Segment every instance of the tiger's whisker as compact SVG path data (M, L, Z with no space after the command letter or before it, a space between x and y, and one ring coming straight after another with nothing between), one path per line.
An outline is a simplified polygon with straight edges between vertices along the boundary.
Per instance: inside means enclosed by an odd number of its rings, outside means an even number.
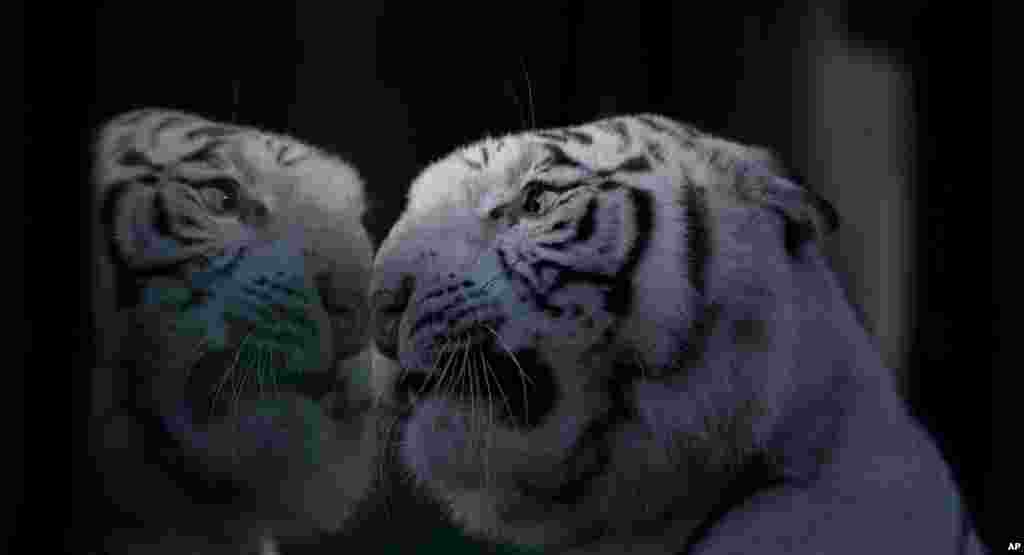
M238 361L247 341L252 334L251 331L243 337L237 350L231 366L223 373L221 379L211 397L211 411L224 385L230 377L237 367Z
M240 378L236 381L233 393L232 401L230 405L232 409L232 414L238 414L238 409L244 389L250 377L249 375L252 370L250 369L242 368L240 372ZM254 362L256 369L260 365L259 358ZM262 345L259 349L259 356L262 356L263 352Z
M471 407L471 413L475 408L475 404L472 395L473 385L467 370L467 352L468 342L461 340L459 342L461 358L461 362L458 377L460 385L464 385L469 390L469 394L463 393L463 395L470 397Z
M494 336L505 351L511 358L517 367L520 379L523 386L524 413L524 417L528 422L529 418L528 400L527 385L527 380L532 385L534 385L533 381L523 369L513 353L501 339L499 335L489 326L483 324L483 327L489 331Z
M530 117L530 125L532 129L537 127L535 109L533 98L532 83L526 66L525 57L520 56L520 60L527 86L528 98L528 113Z
M445 377L445 369L439 369L438 366L443 356L450 347L450 342L446 340L439 348L436 357L432 364L431 375L438 374L437 382L438 388ZM420 387L417 392L417 396L420 396L429 383L429 377Z
M483 324L483 327L489 331L498 341L507 354L512 358L523 377L532 385L534 385L532 378L524 371L512 351L507 346L496 332L489 326Z
M452 369L454 380L453 387L451 391L455 394L457 398L461 399L463 395L464 381L464 373L462 365L458 365L458 370L454 365ZM461 340L455 340L457 353L452 356L452 364L459 364L454 362L461 352L462 345Z
M261 396L263 389L263 373L264 369L259 364L254 370L254 374L256 390L257 396ZM272 369L272 364L270 366Z
M512 411L510 400L504 391L499 379L495 372L483 354L481 354L481 358L485 371L494 378L494 382L501 396L507 411L510 415Z
M273 398L276 399L278 398L280 392L279 385L277 380L278 372L276 368L271 367L269 374L271 382L270 387Z
M454 352L457 348L457 343L453 340L448 340L447 346L450 351L451 356L447 358L444 368L437 383L437 387L446 393L450 393L454 387L454 379L449 381L449 378L454 378L453 364L455 359ZM446 390L445 387L444 382L449 382Z
M208 340L206 336L201 336L191 351L193 356L198 355L194 360L198 362L206 352L204 348L208 345ZM190 378L195 362L186 367L186 375L185 377L186 381Z
M487 394L487 398L488 418L485 432L489 435L484 447L484 483L485 487L489 486L490 481L488 469L489 469L489 453L490 447L493 442L493 432L495 423L494 418L494 408L489 376L485 368L486 361L482 352L479 352L480 364L480 377L483 381Z
M481 355L482 362L487 373L494 378L496 386L508 411L511 412L511 406L510 401L507 395L504 391L499 379L492 367L483 355Z

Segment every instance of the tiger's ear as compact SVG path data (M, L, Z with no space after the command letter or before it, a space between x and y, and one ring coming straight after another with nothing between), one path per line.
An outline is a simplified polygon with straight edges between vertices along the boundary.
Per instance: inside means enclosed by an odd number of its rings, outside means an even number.
M787 251L794 252L807 241L819 239L837 230L840 224L839 215L831 204L817 193L800 185L785 176L785 172L777 157L765 148L749 147L750 155L739 162L736 167L737 190L745 200L752 201L782 215L786 222L785 239Z

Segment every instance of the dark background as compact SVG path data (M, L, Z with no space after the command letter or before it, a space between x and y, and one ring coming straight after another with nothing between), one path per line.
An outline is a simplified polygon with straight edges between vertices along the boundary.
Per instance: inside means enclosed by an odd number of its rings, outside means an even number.
M528 6L476 4L463 9L398 5L372 13L340 3L266 4L163 4L106 2L96 9L27 5L24 51L25 114L23 135L25 174L23 301L29 333L24 372L9 386L24 403L11 408L15 475L5 494L15 509L12 529L25 538L42 539L28 519L41 517L70 538L87 542L104 533L103 495L85 454L92 330L88 314L88 144L94 127L116 113L143 106L167 106L286 133L336 152L353 163L366 179L373 217L365 222L378 243L398 216L407 186L418 171L453 148L487 134L580 123L611 113L661 112L715 133L774 147L798 174L806 174L807 116L799 105L814 90L807 69L796 62L806 49L810 5L795 1L782 8L765 4L606 4L579 1ZM910 313L907 354L900 369L906 395L952 465L984 540L996 547L1006 539L994 503L992 354L1000 350L991 247L995 180L992 150L990 14L915 2L855 8L836 2L830 9L845 43L869 50L912 75L913 163L909 197L914 213Z

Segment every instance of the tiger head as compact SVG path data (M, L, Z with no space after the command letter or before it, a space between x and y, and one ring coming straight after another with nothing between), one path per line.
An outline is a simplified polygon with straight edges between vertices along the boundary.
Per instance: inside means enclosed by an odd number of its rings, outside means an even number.
M238 493L263 500L266 512L251 503L244 511L259 518L283 518L320 528L336 529L372 484L375 433L368 384L369 308L366 295L373 248L361 221L364 210L362 181L350 165L289 137L210 121L191 114L153 108L124 114L103 125L95 144L95 312L100 341L97 411L123 417L105 428L108 450L140 448L112 431L137 426L142 414L153 415L153 424L142 431L148 443L166 433L190 474L230 485L216 502L238 503ZM185 497L211 489L201 485Z
M373 373L377 393L407 407L399 456L415 479L448 503L469 531L509 541L552 546L582 545L600 536L701 519L723 487L768 440L780 406L790 392L796 337L784 323L795 319L793 275L819 264L816 239L835 223L827 203L786 179L768 151L713 137L658 115L606 119L577 127L517 134L464 147L424 170L411 186L407 207L376 255L371 290L376 348Z

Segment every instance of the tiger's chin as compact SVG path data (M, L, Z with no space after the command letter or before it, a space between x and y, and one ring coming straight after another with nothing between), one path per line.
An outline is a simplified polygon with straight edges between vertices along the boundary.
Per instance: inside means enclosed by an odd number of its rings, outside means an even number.
M488 413L493 407L439 396L431 396L417 402L404 427L400 455L404 465L419 484L427 488L433 496L446 501L453 519L470 534L498 541L513 541L530 544L559 544L573 536L564 526L566 514L561 514L521 494L520 487L530 483L539 488L552 481L552 470L565 455L553 449L545 455L530 444L526 435L491 419Z
M752 447L750 434L737 430L751 428L750 415L736 413L735 426L724 433L709 427L696 401L688 432L682 432L677 421L670 434L656 403L628 419L622 400L639 394L647 398L658 396L643 382L626 386L641 369L638 365L609 368L602 385L566 382L564 377L581 375L580 369L549 365L554 356L525 350L516 352L529 383L526 396L508 403L491 383L491 395L480 384L476 389L445 387L443 373L404 372L394 388L409 401L409 412L403 423L399 455L406 470L435 497L445 501L454 519L470 534L497 541L562 549L590 544L597 538L648 534L655 539L671 526L674 541L701 520ZM516 376L519 366L504 368L503 376ZM604 387L617 391L621 399L610 399ZM522 411L528 408L535 411L529 419Z
M494 541L561 549L592 545L599 538L603 545L609 538L649 536L654 544L669 534L668 544L674 545L704 518L727 482L737 473L729 454L747 451L746 446L730 444L724 438L701 438L695 433L690 444L666 444L642 423L626 425L608 435L608 443L589 443L585 438L597 436L601 415L588 419L565 414L532 434L488 420L485 407L472 407L460 401L434 396L418 401L404 427L400 455L403 463L418 483L447 504L453 518L468 534Z

